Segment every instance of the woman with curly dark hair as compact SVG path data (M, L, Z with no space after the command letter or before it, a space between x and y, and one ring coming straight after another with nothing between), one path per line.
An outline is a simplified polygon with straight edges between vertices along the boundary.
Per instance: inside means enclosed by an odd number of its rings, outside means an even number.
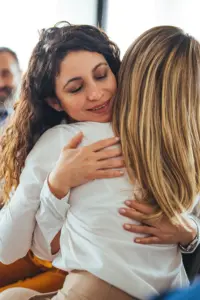
M44 257L43 250L45 243L39 234L40 247L31 250L32 233L35 226L35 215L40 203L39 199L40 191L46 176L52 170L51 159L58 146L50 137L48 152L44 153L36 146L39 138L47 130L61 123L71 123L84 120L89 121L106 121L111 114L110 107L108 113L87 112L79 116L77 120L73 119L71 112L67 113L59 104L60 97L63 101L69 101L75 93L74 89L70 92L61 90L58 86L63 81L57 78L65 65L64 59L68 53L75 52L75 62L78 58L78 54L81 50L86 53L84 57L88 66L93 69L90 78L84 78L85 87L92 95L91 104L100 96L95 94L95 85L103 92L106 100L113 98L116 91L116 79L120 64L119 49L107 36L104 32L92 26L82 25L70 25L65 23L48 29L41 32L39 40L31 56L27 71L23 79L20 101L16 104L15 112L6 132L1 141L0 166L0 177L3 182L3 195L5 206L0 215L0 261L7 265L0 264L0 292L11 286L19 286L32 288L41 292L48 292L61 288L66 274L53 268L50 262L38 259ZM83 168L84 176L90 175L90 178L110 177L121 176L120 172L109 168L115 165L120 166L121 159L116 158L105 171L94 169ZM110 140L99 144L99 148L116 142ZM98 159L105 156L102 150ZM15 282L35 276L36 277L23 281ZM55 105L59 106L57 110L51 107ZM80 84L76 79L73 84ZM9 199L16 188L14 196ZM94 162L89 158L88 163ZM67 80L65 73L63 79ZM84 67L80 65L80 71ZM63 93L58 95L58 91ZM108 155L113 156L112 152ZM107 77L105 73L109 73Z
M104 32L92 26L84 25L71 26L55 27L41 31L40 39L32 54L27 71L24 77L21 92L20 100L16 106L15 113L10 125L7 130L6 135L2 138L1 147L2 147L0 159L0 179L6 179L3 186L4 196L4 203L9 199L9 195L12 189L17 187L19 183L19 179L27 156L40 136L48 129L57 125L64 120L68 123L75 122L71 119L70 114L67 115L62 109L56 110L49 105L47 99L57 99L55 88L55 79L59 72L60 64L68 52L73 51L78 51L82 50L99 53L104 56L114 76L116 77L120 66L119 49L114 43L110 41Z

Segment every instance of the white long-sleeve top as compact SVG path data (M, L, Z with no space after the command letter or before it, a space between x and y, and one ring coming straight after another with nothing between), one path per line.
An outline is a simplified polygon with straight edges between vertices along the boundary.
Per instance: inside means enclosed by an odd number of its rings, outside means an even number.
M37 248L40 243L40 235L45 237L48 250L44 249L45 256L40 258L46 259L50 258L51 249L50 245L54 236L62 227L60 242L60 251L53 261L53 266L67 271L75 269L87 271L132 295L140 299L146 299L151 295L159 294L163 290L175 287L181 287L188 284L188 279L183 266L181 254L177 245L142 245L134 243L133 240L139 234L131 234L123 230L122 226L124 222L131 222L123 217L119 216L118 209L124 205L124 201L131 198L134 187L130 184L127 175L120 178L95 180L81 186L71 189L70 194L61 200L56 199L51 193L46 180L41 193L41 204L36 216L37 222L33 243L33 251L38 255ZM82 145L88 145L98 140L108 138L113 136L113 132L110 124L88 123L79 123L73 125L63 126L63 135L68 139L69 131L75 134L81 130L84 134L84 139Z
M0 261L5 264L9 264L20 258L24 257L31 248L34 228L36 223L35 216L40 204L40 194L45 180L58 159L63 146L70 140L65 140L66 136L63 133L63 126L58 126L46 132L38 141L28 156L26 160L25 166L20 177L20 182L14 194L7 205L0 211ZM44 249L48 249L45 238L40 234L38 238L42 247L37 247L37 252L39 257L43 256ZM50 254L49 259L53 258ZM68 138L70 138L70 134L68 134Z
M151 294L155 294L166 288L186 285L188 281L182 264L180 252L177 245L140 245L133 243L134 234L124 231L122 227L123 223L129 220L119 215L118 208L124 205L124 200L131 198L133 186L129 184L127 175L120 178L96 180L71 190L70 194L61 200L56 199L51 193L45 180L59 157L61 150L80 129L84 134L84 139L82 145L87 145L98 140L114 136L110 124L88 123L78 123L73 125L60 125L49 130L41 137L28 157L20 179L20 183L14 195L9 203L0 213L0 262L10 263L25 255L30 247L37 257L45 259L53 259L53 264L57 267L64 270L77 269L84 269L138 298L144 299ZM57 256L51 256L50 244L53 238L62 227L61 242L61 250ZM37 220L36 226L35 215L38 209ZM35 228L34 239L32 235Z

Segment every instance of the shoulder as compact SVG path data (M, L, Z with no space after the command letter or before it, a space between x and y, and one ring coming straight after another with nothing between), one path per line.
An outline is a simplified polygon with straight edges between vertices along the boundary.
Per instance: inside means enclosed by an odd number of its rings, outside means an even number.
M62 124L53 127L44 132L35 145L35 146L41 144L46 143L46 141L51 142L49 143L54 143L59 141L63 139L61 138L69 138L73 137L77 132L78 134L78 130L77 130L70 125L66 124Z
M48 160L52 158L52 159L59 156L62 149L71 139L72 137L78 133L78 131L74 129L69 125L65 124L61 124L54 127L50 129L43 133L41 137L38 140L29 154L27 158L27 161L31 161L35 160L40 159L40 162L43 159Z
M74 130L81 131L82 131L86 140L91 140L91 142L96 141L107 138L112 137L113 135L112 125L109 123L88 122L83 123L83 122L81 123L76 123L72 125L74 129Z
M83 122L78 122L73 124L61 124L54 127L46 131L39 139L28 156L29 160L32 159L37 159L38 157L46 159L53 155L57 156L61 151L64 146L67 145L72 138L81 131L82 131L84 135L83 142L80 146L85 144L89 144L93 142L113 136L112 127L110 123Z

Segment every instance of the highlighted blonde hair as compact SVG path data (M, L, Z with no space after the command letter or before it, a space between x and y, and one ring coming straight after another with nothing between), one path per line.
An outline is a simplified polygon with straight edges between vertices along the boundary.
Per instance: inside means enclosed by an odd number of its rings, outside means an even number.
M137 181L145 196L143 200L155 206L155 213L149 217L160 217L164 214L174 223L180 223L180 213L188 210L193 205L195 197L200 189L200 70L200 44L192 37L184 33L181 29L170 26L161 26L150 29L140 36L130 47L126 53L122 63L119 75L119 87L113 110L113 127L115 131L121 138L122 148L127 169L130 179L133 184Z

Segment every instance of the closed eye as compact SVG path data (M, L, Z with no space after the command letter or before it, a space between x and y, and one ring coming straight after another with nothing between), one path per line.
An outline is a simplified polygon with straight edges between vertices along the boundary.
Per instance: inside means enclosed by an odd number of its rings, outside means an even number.
M69 92L73 94L77 93L78 92L82 89L82 86L79 87L70 91Z
M98 80L105 79L107 76L107 74L105 74L101 76L97 76L96 79Z

